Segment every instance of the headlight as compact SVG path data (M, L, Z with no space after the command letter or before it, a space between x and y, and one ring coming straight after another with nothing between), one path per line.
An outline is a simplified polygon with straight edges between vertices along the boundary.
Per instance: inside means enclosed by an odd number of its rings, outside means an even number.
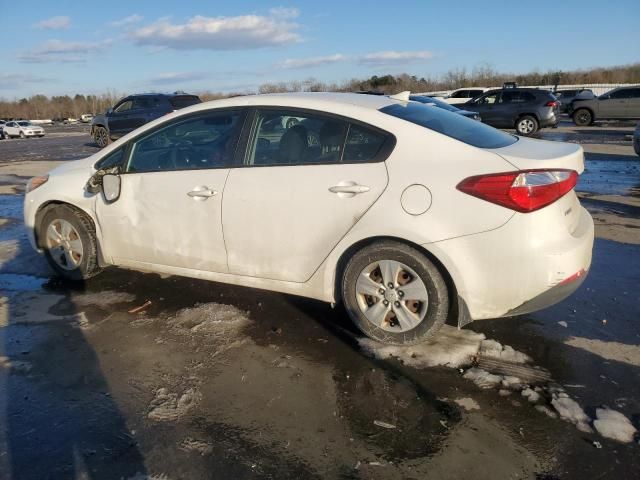
M48 181L49 177L49 175L44 175L46 176L40 176L32 177L27 184L26 193L28 193L34 190L42 185Z

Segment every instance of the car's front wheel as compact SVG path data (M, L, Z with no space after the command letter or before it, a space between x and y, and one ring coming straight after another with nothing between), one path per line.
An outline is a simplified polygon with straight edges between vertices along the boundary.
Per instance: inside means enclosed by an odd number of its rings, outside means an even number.
M25 137L25 135L23 131L20 131L19 136L22 139L26 138Z
M46 257L50 264L57 274L64 278L77 281L87 279L99 273L101 269L98 264L98 251L94 225L89 217L78 210L66 205L58 205L49 209L45 214L42 220L39 231L39 245L44 249Z
M342 297L345 308L357 327L366 335L375 340L389 344L408 345L422 342L437 332L446 321L449 308L449 296L445 281L439 270L423 253L405 244L391 241L383 241L368 246L359 251L350 259L345 268L342 279Z
M110 142L109 134L106 128L99 126L94 131L94 139L99 148L103 148L107 146Z
M578 126L590 126L593 122L593 115L587 108L581 108L573 112L573 119L574 123Z
M533 134L539 129L539 125L535 117L528 115L526 115L518 119L516 123L516 130L519 135L524 136L528 136Z

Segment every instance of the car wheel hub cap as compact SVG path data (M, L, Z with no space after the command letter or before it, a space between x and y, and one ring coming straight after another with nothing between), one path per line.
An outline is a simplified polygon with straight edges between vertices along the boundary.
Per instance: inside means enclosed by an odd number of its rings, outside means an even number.
M418 326L425 318L428 308L428 293L425 284L415 271L403 263L392 260L382 260L370 264L362 270L356 282L356 301L361 311L370 323L383 330L397 333L409 331Z
M51 257L57 265L66 270L73 270L78 268L83 258L83 247L82 242L78 233L71 223L63 219L56 219L49 224L46 233L46 245Z

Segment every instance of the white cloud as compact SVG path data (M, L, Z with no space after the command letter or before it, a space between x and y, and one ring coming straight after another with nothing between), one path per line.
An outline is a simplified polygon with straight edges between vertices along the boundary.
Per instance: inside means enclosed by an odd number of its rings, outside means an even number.
M242 50L285 45L298 42L302 39L297 32L299 26L289 21L290 17L283 17L281 12L275 15L272 11L268 16L258 15L248 15L232 17L214 17L194 16L185 23L173 23L168 19L162 19L152 24L140 28L131 33L137 44L146 45L164 46L175 49Z
M128 26L141 21L143 17L137 14L133 14L115 21L109 22L108 26L117 27L121 27Z
M429 59L433 57L433 53L429 51L381 51L360 56L357 61L361 64L379 66L404 64L421 62Z
M44 63L49 62L78 63L86 61L91 54L102 51L111 44L111 40L107 40L100 42L69 42L58 40L49 40L41 46L29 51L19 54L18 58L25 63Z
M334 55L296 59L286 59L279 65L283 68L290 69L295 69L310 68L318 66L342 62L349 60L351 58L341 54L334 54Z
M56 30L65 29L69 28L71 19L67 16L55 16L48 19L43 20L34 25L35 28L46 30Z
M190 82L207 78L209 75L203 72L169 72L163 73L149 79L146 83L154 85L173 85L173 84Z
M279 67L287 69L302 69L343 62L355 62L363 65L378 66L387 66L421 62L429 59L433 57L432 53L428 51L384 51L358 55L346 55L338 53L326 56L301 58L297 59L287 59L280 63Z
M0 89L17 89L25 84L42 83L52 81L51 79L37 76L29 74L0 74Z

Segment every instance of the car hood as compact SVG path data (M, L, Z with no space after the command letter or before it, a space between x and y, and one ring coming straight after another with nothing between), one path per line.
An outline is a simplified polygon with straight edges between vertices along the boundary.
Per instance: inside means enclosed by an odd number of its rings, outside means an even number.
M104 123L105 118L105 114L98 114L94 116L91 121L91 125L99 124L103 125Z
M478 112L468 110L464 109L459 109L456 113L467 116L479 115Z
M508 146L496 149L491 149L491 151L499 155L518 169L544 169L553 168L570 169L582 173L584 169L584 152L580 145L562 142L539 140L522 137L518 137L518 141Z
M53 177L65 174L69 172L80 170L85 170L89 176L95 171L94 166L95 163L98 159L95 154L84 159L69 161L64 163L51 170L48 174Z

